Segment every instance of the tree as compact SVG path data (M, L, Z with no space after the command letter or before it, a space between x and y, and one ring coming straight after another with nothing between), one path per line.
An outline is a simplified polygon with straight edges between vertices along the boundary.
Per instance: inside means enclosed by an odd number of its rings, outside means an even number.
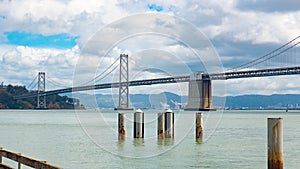
M24 94L29 93L25 86L18 86L6 85L8 86L3 86L0 90L0 109L33 109L35 106L37 102L37 98L29 98L21 100L14 100L13 97L15 96ZM52 96L47 96L48 108L61 109L72 109L76 107L76 106L80 106L80 102L78 99L70 98L66 96L54 95L50 95Z

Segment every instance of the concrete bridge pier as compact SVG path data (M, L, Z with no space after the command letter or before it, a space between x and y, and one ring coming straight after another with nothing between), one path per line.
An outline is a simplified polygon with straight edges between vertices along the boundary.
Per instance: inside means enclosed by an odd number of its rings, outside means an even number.
M189 83L188 98L188 103L185 109L185 110L189 111L205 111L216 110L212 108L212 93L211 80L209 79L203 79L202 77L203 73L200 73L198 72L193 75L195 76L191 76L191 79Z

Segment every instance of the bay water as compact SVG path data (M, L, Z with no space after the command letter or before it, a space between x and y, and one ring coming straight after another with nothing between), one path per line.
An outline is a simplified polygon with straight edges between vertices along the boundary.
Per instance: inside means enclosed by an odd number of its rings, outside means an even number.
M230 110L211 112L204 112L204 141L201 145L195 141L195 112L175 111L175 140L157 140L156 134L157 126L157 114L161 110L145 110L145 139L133 139L132 125L133 111L126 112L126 140L118 141L117 131L118 113L109 109L97 109L93 110L0 110L0 147L41 160L46 160L51 164L64 168L76 169L121 168L258 168L267 168L267 117L283 117L283 132L284 168L300 168L300 111L292 111L286 112L282 110ZM16 168L17 164L5 158L3 162Z

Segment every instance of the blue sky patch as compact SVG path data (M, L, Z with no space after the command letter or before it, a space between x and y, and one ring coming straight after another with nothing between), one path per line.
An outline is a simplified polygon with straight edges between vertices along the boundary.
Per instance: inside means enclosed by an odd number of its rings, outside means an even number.
M79 37L75 36L72 36L68 34L65 33L46 36L45 36L41 34L36 34L25 32L14 31L10 32L5 32L4 35L6 36L7 40L6 44L17 45L27 46L34 47L42 47L51 48L66 49L74 47L76 44L76 39Z
M159 12L163 11L163 6L159 6L155 4L148 4L148 8L152 11L156 11Z

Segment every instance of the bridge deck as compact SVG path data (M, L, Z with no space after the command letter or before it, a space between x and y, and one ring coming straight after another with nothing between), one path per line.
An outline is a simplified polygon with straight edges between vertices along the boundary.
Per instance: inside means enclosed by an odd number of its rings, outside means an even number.
M272 76L291 75L300 74L300 67L290 67L286 68L280 68L266 69L256 70L240 71L230 72L211 74L205 74L203 78L205 79L216 80L223 80L241 78L262 77Z
M278 68L270 69L254 70L242 71L224 72L226 73L203 74L202 77L203 80L224 80L242 78L261 77L274 76L287 75L291 75L300 74L300 67L290 67L286 68ZM92 85L73 87L55 90L47 91L43 93L41 93L42 97L44 95L51 95L64 93L68 93L80 91L92 90L99 89L114 88L118 88L120 84L119 82L115 82L113 83L106 83L102 84ZM144 85L163 84L172 83L189 82L191 78L189 75L185 76L170 77L153 79L139 80L132 81L128 82L129 87L130 86L140 86ZM32 92L19 96L15 96L14 98L15 100L28 98L37 97L37 92ZM122 84L126 83L127 82L123 82Z

